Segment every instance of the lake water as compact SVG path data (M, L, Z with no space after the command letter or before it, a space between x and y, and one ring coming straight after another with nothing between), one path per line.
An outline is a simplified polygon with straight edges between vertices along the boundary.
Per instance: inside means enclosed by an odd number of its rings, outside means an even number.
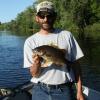
M23 47L25 39L25 37L13 35L9 34L9 32L2 32L4 31L0 32L0 86L1 88L6 87L15 87L28 81L29 81L31 76L30 75L28 70L23 68ZM89 41L82 42L79 41L81 47L85 55L81 62L83 78L83 85L87 86L93 89L100 91L100 45L100 41L96 41L88 40Z
M14 87L18 85L22 84L28 81L30 77L29 72L28 70L23 68L23 46L25 38L20 36L21 37L17 36L11 35L5 32L0 32L0 87Z

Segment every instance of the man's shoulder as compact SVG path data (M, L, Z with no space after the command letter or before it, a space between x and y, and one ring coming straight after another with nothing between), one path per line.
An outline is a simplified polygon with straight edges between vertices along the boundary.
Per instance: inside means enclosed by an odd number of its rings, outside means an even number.
M27 40L27 41L32 39L36 37L36 33L34 34L33 34L25 39Z
M59 33L72 33L70 31L62 29L56 28L55 31Z
M72 34L70 31L61 29L56 29L56 33L57 32L62 36L66 36L70 37Z
M35 39L36 35L36 33L26 38L25 43L26 44L32 43Z

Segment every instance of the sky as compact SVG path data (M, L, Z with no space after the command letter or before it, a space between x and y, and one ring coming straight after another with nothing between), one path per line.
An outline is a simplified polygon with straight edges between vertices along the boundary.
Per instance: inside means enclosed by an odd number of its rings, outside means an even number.
M16 18L18 13L20 13L26 9L27 7L31 6L34 2L35 1L37 0L0 0L0 22L3 23L8 22L15 19Z

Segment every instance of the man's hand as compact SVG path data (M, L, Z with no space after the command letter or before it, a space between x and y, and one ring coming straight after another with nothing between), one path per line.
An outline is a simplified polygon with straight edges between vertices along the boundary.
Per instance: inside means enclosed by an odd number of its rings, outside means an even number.
M41 67L40 58L38 55L33 55L32 59L33 57L33 63L31 67L30 68L30 72L32 76L37 77L40 75L40 67L41 69L40 65Z
M77 100L85 100L83 94L84 93L77 93Z

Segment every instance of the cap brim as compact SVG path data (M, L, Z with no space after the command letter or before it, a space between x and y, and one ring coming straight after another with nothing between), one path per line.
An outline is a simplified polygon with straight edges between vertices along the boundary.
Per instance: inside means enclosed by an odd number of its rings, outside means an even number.
M36 13L38 14L40 12L44 12L51 13L55 13L53 9L44 8L40 8L42 9L38 9L40 10Z

